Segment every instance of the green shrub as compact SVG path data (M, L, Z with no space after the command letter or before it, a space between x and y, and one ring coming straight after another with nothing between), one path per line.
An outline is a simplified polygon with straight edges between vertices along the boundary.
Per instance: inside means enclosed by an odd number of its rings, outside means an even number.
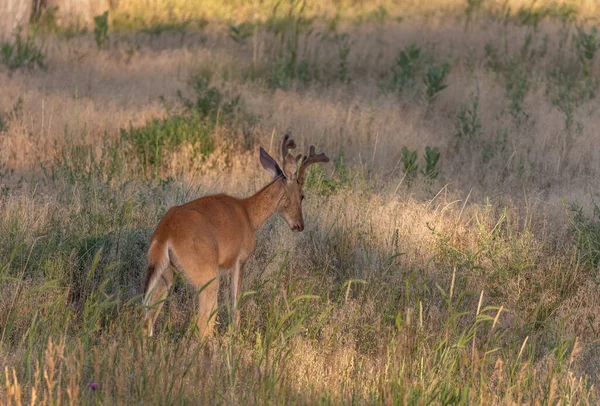
M590 72L590 67L592 64L597 50L600 45L597 29L594 25L588 34L583 28L579 27L577 29L577 33L573 36L577 54L582 66L585 76L589 76Z
M572 217L570 218L573 232L576 236L578 253L580 260L587 266L595 268L599 265L600 261L600 208L594 201L592 215L588 216L583 212L583 208L573 201L569 207Z
M41 68L45 68L45 60L46 56L41 47L37 46L33 37L28 36L25 40L22 39L20 29L18 29L13 36L14 40L13 42L0 42L0 61L11 70L14 70L22 68L32 69L37 66Z
M351 49L348 34L344 33L345 34L336 34L335 39L338 46L339 65L338 66L338 78L340 82L345 83L349 82L348 63L348 59Z
M367 16L367 21L373 21L379 24L383 24L388 17L389 17L389 13L386 8L382 5L379 5L376 9L370 12Z
M253 34L254 29L255 31L255 27L252 23L245 22L238 25L231 24L229 27L229 35L232 40L239 44L243 44L246 38Z
M510 101L509 108L510 113L517 123L519 124L527 120L529 116L525 109L524 100L529 90L531 84L530 79L529 67L526 66L515 61L512 61L504 72L504 82L506 94Z
M502 64L497 46L491 41L489 41L484 45L485 61L485 67L495 72L499 72L502 68Z
M154 119L137 128L121 129L121 140L128 145L137 157L145 170L151 170L152 176L157 177L165 152L173 152L182 145L187 144L193 147L193 158L199 156L204 159L215 149L214 131L218 125L231 125L241 111L241 95L229 95L217 88L209 85L209 78L201 75L194 75L189 82L196 96L191 99L184 97L180 90L178 96L186 110L180 114L171 115L163 119ZM243 120L251 122L254 118L248 114Z
M455 122L456 134L459 138L465 138L470 139L475 138L481 132L482 124L479 115L479 97L475 96L471 104L464 103L459 106L456 113L456 118Z
M465 15L465 30L469 25L474 14L478 11L479 11L484 0L466 0Z
M118 142L104 137L100 154L94 145L74 143L74 140L81 136L81 139L85 139L87 129L85 125L80 134L65 127L64 134L64 145L60 146L55 141L56 156L49 166L42 164L41 168L47 182L52 182L56 187L56 183L65 183L69 185L79 184L84 189L91 186L94 182L100 180L108 184L123 176L125 165L125 157Z
M402 159L404 170L405 175L408 180L412 180L416 176L418 168L417 159L417 150L413 151L409 150L406 146L403 146L402 151Z
M0 134L8 130L8 117L16 118L21 114L22 110L23 100L19 97L16 102L12 109L11 109L5 113L0 113Z
M310 27L314 19L306 17L305 12L306 1L300 0L290 0L286 2L276 2L272 9L272 15L265 24L266 30L274 34L276 40L270 50L273 63L267 68L271 73L269 83L272 87L281 88L288 88L289 82L300 77L306 82L310 77L308 69L309 65L306 49L300 50L300 34L310 35L312 31ZM299 66L303 69L299 76Z
M107 11L101 15L94 17L94 31L95 41L97 45L98 49L104 49L108 44L108 11Z
M535 30L538 26L541 21L548 15L548 9L541 7L533 7L533 1L530 6L524 6L520 7L516 14L516 18L519 24L529 26Z
M190 117L178 116L171 116L164 119L155 119L138 128L121 129L121 139L132 147L134 152L140 160L143 167L151 169L154 177L157 177L164 153L173 151L186 142L194 147L194 156L206 157L214 150L215 144L212 134L214 130L214 124L202 117L199 113L195 112Z
M385 81L380 85L384 89L388 89L402 93L409 91L421 92L423 88L417 87L419 77L425 86L425 91L428 101L433 100L437 94L447 87L445 81L451 67L447 61L437 65L433 61L431 54L425 54L419 46L414 43L399 51L392 72L391 79Z
M437 178L439 171L437 167L438 162L440 157L440 153L436 147L431 148L428 146L426 146L425 149L424 159L426 164L425 169L423 172L424 175L431 179Z
M426 86L426 94L429 101L433 100L437 95L448 86L444 83L447 75L450 71L450 63L445 62L438 66L432 64L428 66L427 71L423 79L423 81Z
M481 162L485 164L489 162L497 156L501 156L506 154L508 149L508 130L497 129L494 137L490 141L484 142L482 147L481 154Z
M200 117L208 120L212 125L221 124L227 121L231 121L236 113L239 109L241 102L241 95L227 95L217 88L209 85L209 78L201 75L195 75L188 81L195 93L195 99L191 100L184 97L180 91L178 94L179 98L190 113L197 113Z
M152 24L151 26L142 29L141 31L153 37L158 37L164 33L176 33L180 35L183 40L185 34L187 26L192 23L191 19L179 22L168 22ZM201 20L196 21L199 29L202 29L208 22ZM200 41L204 41L205 37L200 37Z
M503 56L496 46L491 43L485 44L486 66L493 71L500 74L502 78L506 96L509 100L509 111L517 126L528 120L529 116L525 108L525 97L532 88L538 85L539 81L535 74L536 74L535 64L542 60L546 54L548 49L548 38L544 37L540 45L536 47L535 36L529 31L525 36L523 44L519 47L518 51L510 52L507 44Z
M416 83L417 72L420 71L423 61L421 48L414 43L404 48L406 49L400 51L395 61L396 63L393 70L391 85L394 90L401 91L407 88L412 88Z

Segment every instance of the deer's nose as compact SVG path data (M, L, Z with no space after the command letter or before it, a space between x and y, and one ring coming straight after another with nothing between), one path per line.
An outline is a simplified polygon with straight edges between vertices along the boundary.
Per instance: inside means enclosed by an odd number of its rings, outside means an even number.
M304 229L304 225L299 223L297 223L297 225L296 223L292 229L294 231L303 231Z

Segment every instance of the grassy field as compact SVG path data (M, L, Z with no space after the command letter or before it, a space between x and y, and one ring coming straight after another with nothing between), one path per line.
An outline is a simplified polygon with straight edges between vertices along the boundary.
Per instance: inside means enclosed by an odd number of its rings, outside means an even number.
M594 24L600 12L595 2L496 2L437 0L427 7L415 1L352 2L348 1L261 3L122 0L90 30L57 29L48 15L30 28L32 39L1 47L0 68L0 404L598 404L600 363L600 147L598 35ZM204 195L221 192L247 197L270 180L257 161L259 145L276 155L284 131L290 130L302 153L313 143L333 159L327 166L311 168L305 189L304 233L293 233L281 218L273 218L257 235L257 249L246 266L240 331L231 331L227 305L220 306L216 337L208 345L195 339L195 292L181 280L176 283L158 321L155 338L143 343L141 297L149 235L168 208ZM228 277L222 277L221 303L228 303Z

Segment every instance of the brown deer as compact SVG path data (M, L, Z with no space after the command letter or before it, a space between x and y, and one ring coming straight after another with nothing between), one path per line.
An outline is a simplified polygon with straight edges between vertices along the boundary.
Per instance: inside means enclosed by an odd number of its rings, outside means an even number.
M288 150L295 148L295 143L286 133L281 146L283 170L264 149L260 147L260 161L264 169L272 175L272 181L254 195L241 199L222 194L203 197L183 205L170 208L158 225L151 238L148 254L148 265L144 289L144 304L147 308L144 328L147 335L152 337L154 324L173 280L175 270L184 275L189 282L199 290L199 312L197 324L201 339L210 336L213 330L219 283L219 269L231 272L231 287L232 311L235 327L239 329L239 316L236 307L241 288L244 264L255 248L255 233L274 213L280 213L293 231L302 231L304 227L301 204L304 198L303 187L307 167L315 163L328 162L329 158L323 153L316 155L314 146L310 147L309 156L293 155Z

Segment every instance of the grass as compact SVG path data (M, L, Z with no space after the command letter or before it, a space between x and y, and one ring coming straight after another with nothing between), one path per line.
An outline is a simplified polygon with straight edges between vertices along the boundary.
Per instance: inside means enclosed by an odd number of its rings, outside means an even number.
M242 2L208 3L202 13L185 2L170 1L159 8L142 2L119 2L93 33L70 36L41 31L45 68L0 69L0 192L0 404L218 403L223 404L445 404L598 403L598 308L597 291L600 242L598 199L600 160L598 148L596 29L584 19L596 6L582 2L575 12L560 5L513 3L510 12L488 2L438 1L435 14L424 6L407 6L403 16L389 3L343 3L299 3L263 4L256 10ZM269 181L257 162L258 145L276 154L280 136L289 128L303 153L312 143L330 156L332 163L307 173L304 233L293 233L276 217L257 233L257 247L245 270L240 331L231 331L227 305L219 307L217 334L211 343L199 343L194 334L196 293L180 279L175 283L158 322L156 338L143 343L141 293L148 238L167 208L207 194L223 192L245 197ZM223 278L220 304L228 303L228 277ZM251 22L251 10L262 18Z
M537 24L546 18L571 20L575 17L596 17L598 12L598 4L591 0L576 1L566 0L534 2L520 0L498 1L486 1L438 0L433 3L417 3L410 1L394 1L386 0L375 3L366 1L352 1L324 2L288 0L284 1L271 0L258 3L246 2L237 0L217 1L201 1L169 0L158 5L149 0L125 0L118 3L114 10L113 20L117 27L127 29L155 24L166 21L182 23L199 20L220 21L246 21L266 19L276 13L286 14L293 18L293 11L302 8L307 18L323 20L331 27L338 26L340 22L350 21L355 24L376 25L418 17L431 18L435 19L439 16L459 16L467 23L478 18L484 18L491 15L502 19L508 17L520 24Z

